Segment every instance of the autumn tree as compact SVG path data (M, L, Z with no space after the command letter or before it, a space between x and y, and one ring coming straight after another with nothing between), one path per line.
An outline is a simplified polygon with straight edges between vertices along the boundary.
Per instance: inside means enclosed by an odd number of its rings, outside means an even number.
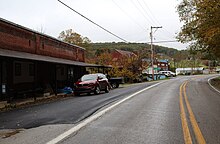
M89 62L101 65L111 65L112 67L112 68L109 73L110 76L115 77L123 77L127 78L127 80L131 82L138 78L138 77L141 73L142 70L141 67L142 66L141 59L139 56L131 56L133 57L122 56L116 61L112 59L112 55L110 50L106 49L106 50L97 51L96 55L97 56L93 58L88 60L87 62Z
M129 57L123 56L119 59L118 59L116 63L114 61L112 64L113 68L111 72L109 73L113 76L122 77L128 78L126 79L131 82L136 81L137 81L138 78L139 80L139 75L140 77L142 71L141 66L142 68L142 62L139 56L135 56Z
M92 59L87 60L87 62L89 62L101 65L112 65L112 58L110 53L104 52L98 55Z
M182 27L180 32L177 37L181 42L186 43L190 43L190 49L193 50L201 50L201 51L214 54L216 57L220 57L220 1L218 0L181 0L183 1L179 4L177 9L180 17L180 19L184 24Z
M89 39L89 38L81 36L81 35L75 32L71 29L67 29L69 30L62 31L59 35L58 39L59 39L68 43L74 44L80 46L84 47L88 47L91 42Z

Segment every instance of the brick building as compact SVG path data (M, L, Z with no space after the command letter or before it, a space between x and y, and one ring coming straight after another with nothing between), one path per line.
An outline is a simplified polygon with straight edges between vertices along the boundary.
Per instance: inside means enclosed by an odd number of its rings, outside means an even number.
M35 92L33 93L41 92L46 90L51 90L51 93L57 93L57 89L65 86L69 86L73 84L79 77L86 73L86 67L100 67L96 65L85 63L85 49L81 47L63 42L59 40L44 34L42 34L32 30L16 24L0 18L0 100L11 98L17 98L25 96L26 97L30 93Z
M131 58L134 58L138 56L134 53L129 51L120 50L116 49L111 53L112 57L112 60L115 65L121 67L123 67L123 65L122 65L124 60Z
M167 60L161 60L155 59L154 62L154 67L153 65L154 69L154 73L156 74L160 71L166 71L170 70L170 69L169 61ZM143 73L152 74L152 64L150 59L142 59L142 67L144 68Z
M169 61L167 60L157 60L157 66L160 72L161 71L168 71L170 68Z

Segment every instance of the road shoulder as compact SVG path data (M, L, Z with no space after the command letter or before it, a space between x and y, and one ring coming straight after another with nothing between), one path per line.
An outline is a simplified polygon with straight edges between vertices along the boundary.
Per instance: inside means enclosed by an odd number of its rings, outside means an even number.
M220 76L216 76L218 77L215 77L208 79L208 82L211 87L216 91L219 93L220 93Z

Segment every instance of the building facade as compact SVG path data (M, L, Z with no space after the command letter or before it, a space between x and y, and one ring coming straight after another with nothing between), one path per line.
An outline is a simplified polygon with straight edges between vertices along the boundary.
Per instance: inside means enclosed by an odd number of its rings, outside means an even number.
M37 93L53 93L57 94L57 90L65 86L71 86L81 76L86 73L86 67L95 67L98 65L94 65L85 63L85 49L81 47L63 42L57 39L44 34L42 34L24 27L0 18L0 100L5 100L23 97L33 96Z
M120 50L116 49L111 53L112 61L113 62L115 66L122 67L123 67L123 65L125 62L126 61L129 59L131 59L136 57L138 56L134 53L129 51Z
M154 70L154 74L156 74L160 71L168 71L170 68L169 61L167 60L159 60L155 59L154 62L154 66L153 64ZM141 67L144 67L143 73L150 74L152 74L152 64L150 59L142 59L142 64L143 66Z
M159 71L168 71L170 68L169 61L167 60L157 60L157 66Z

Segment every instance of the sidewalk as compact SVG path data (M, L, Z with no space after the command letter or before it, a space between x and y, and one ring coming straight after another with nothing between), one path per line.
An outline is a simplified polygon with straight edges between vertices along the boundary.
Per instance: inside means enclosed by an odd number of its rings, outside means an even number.
M56 95L44 96L40 97L36 97L36 99L32 98L22 99L15 100L10 103L7 103L7 101L0 101L0 111L5 111L17 108L33 105L35 104L48 102L53 101L67 97L73 96L73 94L67 94L61 93Z

